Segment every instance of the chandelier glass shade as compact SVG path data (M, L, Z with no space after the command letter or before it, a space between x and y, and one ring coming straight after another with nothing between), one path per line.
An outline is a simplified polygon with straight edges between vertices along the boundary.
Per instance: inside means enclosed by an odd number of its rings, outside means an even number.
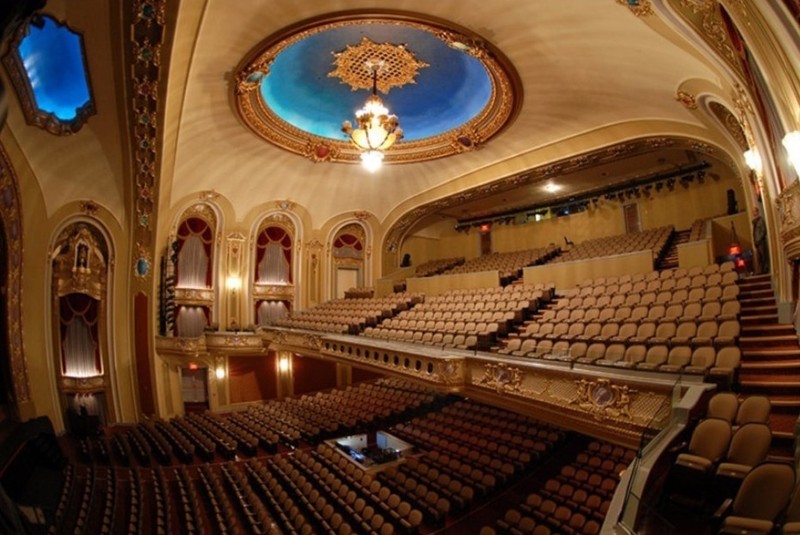
M403 132L399 125L399 121L396 115L390 114L377 93L377 74L380 69L380 65L369 65L373 76L373 84L372 93L362 108L355 112L356 127L349 121L343 121L342 131L349 136L351 142L361 153L362 165L371 172L375 172L381 167L384 156L384 151L388 149L398 140L402 138Z

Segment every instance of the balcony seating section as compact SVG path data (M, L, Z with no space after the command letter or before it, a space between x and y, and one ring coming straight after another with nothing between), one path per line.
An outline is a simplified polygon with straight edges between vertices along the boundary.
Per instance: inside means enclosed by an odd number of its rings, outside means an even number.
M560 249L554 246L517 251L486 254L466 261L461 264L442 272L443 275L470 273L499 270L501 283L505 285L522 276L522 271L524 267L545 263L556 257Z
M287 317L277 321L275 325L281 327L312 330L341 334L356 334L367 326L374 326L382 320L391 317L421 300L420 296L403 292L392 294L382 298L351 298L335 299L324 303L305 311L297 311L290 313Z
M687 241L690 242L697 241L706 237L706 227L707 219L698 219L693 222L689 230L689 233Z
M437 259L427 261L415 267L415 277L424 277L435 276L464 263L465 261L464 257L455 257L451 258Z
M723 383L732 383L742 355L737 345L740 332L737 275L731 262L722 265L668 270L636 276L611 277L587 280L563 293L516 332L512 332L495 350L501 354L619 367L711 376Z
M361 287L357 288L353 287L354 288L350 288L344 292L344 297L347 299L370 299L374 297L375 291L375 287Z
M644 231L588 240L572 246L557 257L553 259L551 263L569 262L648 250L653 251L653 259L657 258L664 249L674 229L672 225Z
M635 451L599 441L592 441L555 475L549 478L535 491L527 495L525 501L508 510L492 525L482 527L481 534L539 534L544 535L560 533L571 535L579 534L594 535L598 534L623 471L627 469L635 455Z
M512 324L519 323L536 311L540 304L548 302L552 298L553 286L547 284L527 285L516 284L503 287L449 291L439 296L429 297L409 310L404 311L374 327L367 327L362 334L368 337L462 349L487 349L496 342L497 336L506 332Z

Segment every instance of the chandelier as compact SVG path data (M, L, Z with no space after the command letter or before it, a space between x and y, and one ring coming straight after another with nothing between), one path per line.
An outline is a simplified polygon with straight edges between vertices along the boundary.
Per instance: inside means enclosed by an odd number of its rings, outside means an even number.
M366 101L363 107L355 112L356 128L347 120L343 122L342 131L349 136L350 141L360 150L362 165L371 172L375 172L381 167L384 156L384 151L391 147L396 141L402 138L403 133L396 115L390 114L377 93L377 82L378 74L384 70L384 60L370 60L365 63L365 67L372 73L372 93Z

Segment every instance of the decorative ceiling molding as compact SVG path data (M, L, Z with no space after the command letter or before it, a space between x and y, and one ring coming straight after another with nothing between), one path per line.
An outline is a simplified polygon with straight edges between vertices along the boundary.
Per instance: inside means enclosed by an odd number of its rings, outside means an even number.
M317 162L336 162L359 163L361 152L344 136L339 139L317 135L291 124L265 103L260 87L267 77L274 75L276 60L281 53L311 36L342 28L389 24L399 28L407 28L433 35L455 52L462 52L480 61L491 83L491 94L486 105L472 119L443 133L412 140L407 137L387 151L384 163L406 163L423 161L458 154L478 148L502 130L516 117L522 102L522 87L518 76L502 53L477 35L446 21L403 12L374 10L366 12L345 12L304 21L272 36L257 46L235 70L232 87L233 99L238 113L246 125L261 138L279 147ZM425 62L412 56L413 62L406 60L390 61L396 71L395 81L378 79L378 87L384 91L412 83L419 68L430 69ZM363 88L365 83L349 68L346 75L336 74L354 88ZM342 120L347 119L347 110L343 110Z
M0 143L0 207L0 220L6 244L7 261L6 290L7 335L9 366L12 376L13 392L18 412L21 404L30 402L30 386L22 334L22 306L23 236L21 203L17 176L4 147Z
M159 131L157 118L164 112L159 103L166 90L161 83L162 68L160 51L165 33L166 13L166 0L136 0L131 4L130 53L130 83L133 96L130 100L132 123L132 147L134 182L134 200L136 219L133 229L133 237L135 244L135 255L133 259L133 267L137 280L144 288L152 277L152 259L154 248L154 218L158 199L159 179L158 166L160 159Z
M520 173L509 176L420 205L410 210L397 219L388 230L384 242L384 250L390 253L396 251L407 234L418 221L437 212L496 193L541 182L565 174L612 162L639 154L656 151L662 148L684 148L716 158L734 170L739 167L726 152L705 142L679 137L659 136L627 141L557 161Z
M27 123L42 129L54 135L63 136L75 134L87 123L89 118L97 113L89 74L83 37L83 33L74 30L64 22L58 21L52 17L47 16L58 28L67 30L76 36L80 45L80 49L88 93L88 100L80 106L75 109L75 117L70 119L61 119L54 113L40 109L31 82L29 75L19 51L20 44L30 31L30 24L22 24L8 46L6 53L2 59L10 79L18 96L21 107Z
M688 24L719 56L735 72L740 76L744 75L741 61L731 41L721 15L719 3L715 0L666 0L670 5Z
M718 121L723 125L742 151L748 150L748 146L747 139L741 124L735 115L727 107L720 103L712 100L708 105L709 110Z
M650 16L654 14L650 0L617 0L617 3L626 7L637 17L643 17Z

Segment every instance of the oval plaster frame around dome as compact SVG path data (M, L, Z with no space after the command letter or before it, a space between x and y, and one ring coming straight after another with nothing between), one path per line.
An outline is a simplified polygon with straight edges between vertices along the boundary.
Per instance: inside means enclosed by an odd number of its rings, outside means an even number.
M260 87L262 80L270 75L270 68L281 53L307 37L338 28L386 24L427 32L439 39L455 52L467 54L480 62L485 70L492 89L483 108L463 123L440 133L419 139L397 142L386 154L384 163L410 163L449 156L473 150L484 144L510 124L517 115L522 103L522 89L519 77L509 62L501 52L477 34L449 22L414 13L372 10L368 11L349 11L306 20L276 33L264 40L249 53L236 69L232 90L236 110L243 122L261 138L277 146L315 161L358 163L361 154L343 135L339 140L319 135L291 124L265 103ZM352 110L344 106L340 119L351 119ZM368 93L361 91L364 99Z

